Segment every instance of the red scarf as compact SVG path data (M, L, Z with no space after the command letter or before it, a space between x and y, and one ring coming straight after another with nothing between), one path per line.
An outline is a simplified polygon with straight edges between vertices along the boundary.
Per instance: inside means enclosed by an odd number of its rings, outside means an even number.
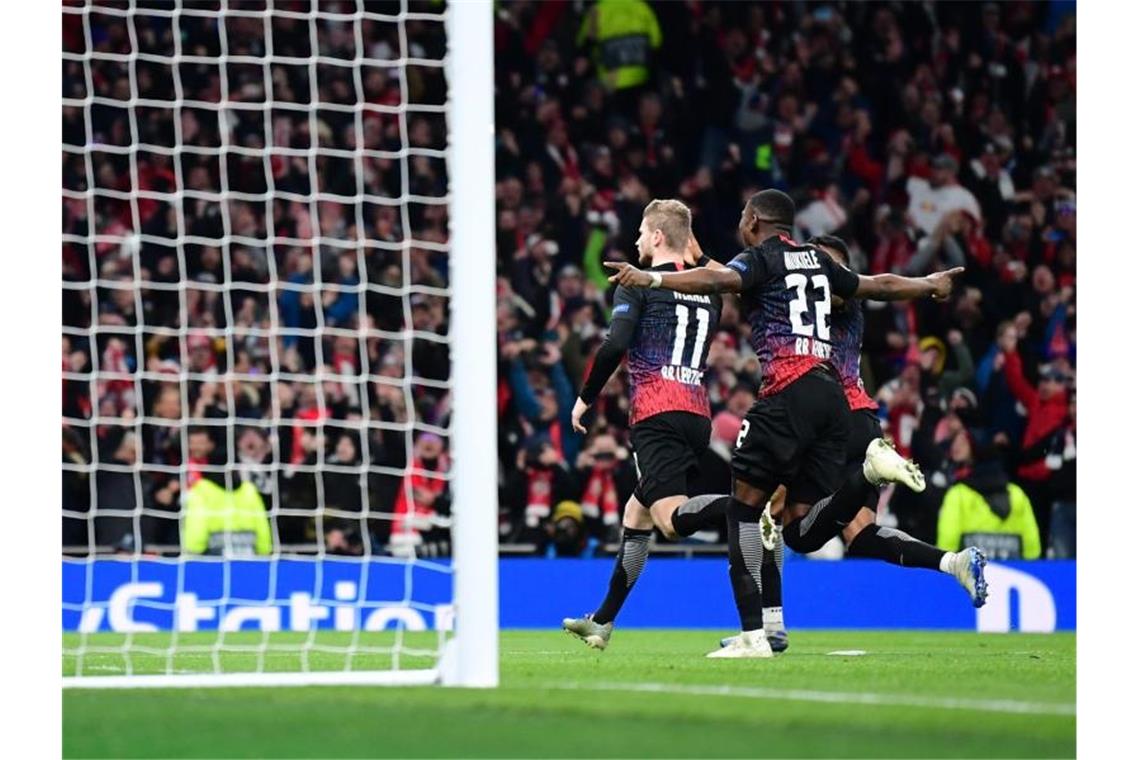
M447 455L440 455L435 471L426 469L419 458L413 458L408 473L404 478L397 496L393 529L393 534L419 534L416 518L434 517L436 513L430 504L446 489L446 480L439 477L430 477L427 473L446 473L450 467ZM416 493L419 489L431 494L431 501L416 501Z
M528 485L525 512L525 519L527 527L532 528L536 527L551 514L551 510L554 475L553 470L528 467L526 471Z
M584 516L591 519L597 519L600 515L605 525L612 525L617 523L619 502L617 490L614 480L612 467L594 467L591 472L582 499L581 505Z
M293 443L290 461L291 464L301 464L305 458L305 452L303 446L302 437L306 428L316 430L315 426L294 425L294 432ZM327 409L323 415L317 406L297 411L293 420L319 422L329 416Z
M918 426L919 412L914 405L908 403L897 405L891 408L888 415L888 431L894 441L896 449L901 456L905 458L909 457L911 453L910 447L914 433Z

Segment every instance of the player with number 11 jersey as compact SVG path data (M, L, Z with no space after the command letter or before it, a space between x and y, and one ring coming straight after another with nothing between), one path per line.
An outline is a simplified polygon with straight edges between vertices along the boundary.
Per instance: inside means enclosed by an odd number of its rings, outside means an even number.
M585 433L582 417L626 354L630 386L630 436L639 483L624 510L621 545L605 599L593 614L563 620L563 628L595 648L607 647L615 619L644 566L654 526L668 539L675 539L723 522L723 505L713 500L703 501L680 513L679 506L687 500L688 480L708 446L711 429L709 401L704 379L709 346L718 326L722 298L716 294L690 294L622 287L616 289L609 334L597 353L572 414L574 430ZM655 273L689 271L706 262L692 240L690 211L677 200L655 200L645 208L638 239L639 262Z

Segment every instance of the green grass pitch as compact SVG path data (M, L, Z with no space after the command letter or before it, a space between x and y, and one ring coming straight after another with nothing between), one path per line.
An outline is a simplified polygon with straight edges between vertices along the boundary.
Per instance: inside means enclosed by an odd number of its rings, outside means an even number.
M617 631L607 652L596 652L558 631L504 631L501 638L502 687L495 690L366 687L258 688L179 690L66 690L63 699L64 757L826 757L1075 757L1075 635L914 632L792 631L791 650L773 660L708 660L703 657L721 634L711 631ZM180 644L206 648L177 656L172 666L182 670L211 670L213 634L181 634ZM343 668L344 657L335 650L349 641L348 634L323 633L315 640L328 650L312 653L311 668ZM160 652L168 638L135 636L135 644L153 647L156 654L132 656L134 672L155 672L167 664ZM83 671L95 675L120 673L126 662L120 653L88 653ZM220 655L223 669L248 669L256 665L255 654L237 652ZM296 670L297 654L273 654L263 662L266 669ZM75 673L77 636L65 635L64 675ZM391 667L391 655L358 656L353 667ZM113 634L87 637L87 646L118 647L124 638ZM226 634L227 645L257 644L262 634ZM360 642L376 647L391 643L391 634L363 634ZM404 642L434 649L435 634L414 634ZM305 635L274 634L273 644L297 644ZM866 649L866 656L831 656L828 651ZM401 667L430 664L430 660L404 660Z

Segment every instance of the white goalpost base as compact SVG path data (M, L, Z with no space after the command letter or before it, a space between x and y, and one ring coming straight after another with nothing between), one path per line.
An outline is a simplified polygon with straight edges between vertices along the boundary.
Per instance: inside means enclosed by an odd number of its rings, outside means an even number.
M295 687L330 686L424 686L440 684L439 672L435 669L398 671L330 671L261 673L251 672L156 675L80 676L63 678L64 689L127 689L148 688L167 689L178 688Z

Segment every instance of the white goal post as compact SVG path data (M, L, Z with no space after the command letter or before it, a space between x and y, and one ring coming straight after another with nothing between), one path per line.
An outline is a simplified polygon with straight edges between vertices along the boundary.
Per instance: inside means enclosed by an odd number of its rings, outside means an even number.
M64 479L83 486L63 511L84 543L64 555L64 688L105 688L436 684L483 688L498 686L498 519L495 297L493 15L491 0L309 0L303 4L259 0L79 0L64 3L64 295L90 312L64 318ZM418 71L442 70L447 87L442 104L417 104ZM425 376L417 362L422 347L446 346L451 369L444 379ZM308 478L314 503L297 506L282 478ZM435 56L415 35L425 27L446 33L446 52ZM210 514L193 489L204 481L217 482L219 511ZM306 532L306 547L285 542L278 522L291 519ZM375 325L373 299L389 305L400 326ZM177 318L152 321L152 300L177 303ZM244 171L264 172L264 189L230 185ZM180 456L176 465L152 456L156 438ZM393 102L376 95L366 77L379 70ZM170 101L147 94L168 75L175 95ZM392 416L377 416L373 394L392 396ZM238 261L266 274L261 283L238 278ZM286 316L283 298L313 317L315 325ZM333 479L352 483L349 507L337 500ZM290 78L310 98L277 98ZM184 156L217 169L210 188L210 171L185 171ZM193 275L217 251L219 276ZM288 131L308 134L308 147L279 142ZM196 453L195 436L209 436L212 459ZM164 545L147 531L156 524L177 537ZM418 504L425 489L440 507L427 515ZM421 174L438 181L438 193L412 183ZM416 217L442 225L417 237ZM187 543L192 524L204 532L201 548ZM286 33L304 53L280 52ZM419 531L446 536L430 549ZM206 368L194 363L212 349L217 361ZM370 142L381 129L398 147ZM438 418L423 415L425 388ZM69 118L84 139L69 143ZM436 124L442 149L425 137ZM375 482L395 483L387 500ZM248 355L261 356L265 368L249 367ZM234 29L253 41L238 49ZM264 458L246 460L246 442ZM165 233L154 209L172 220ZM390 237L371 237L383 222ZM285 259L301 268L286 277ZM68 49L69 21L78 43ZM325 214L343 214L334 229ZM166 171L169 187L151 179Z

